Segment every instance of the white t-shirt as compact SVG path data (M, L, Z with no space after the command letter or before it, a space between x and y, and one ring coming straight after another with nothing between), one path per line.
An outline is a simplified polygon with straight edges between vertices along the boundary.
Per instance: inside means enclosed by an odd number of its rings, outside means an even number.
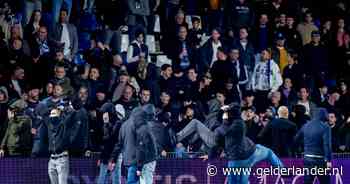
M217 44L214 42L212 42L213 51L213 55L211 63L210 67L211 66L213 65L216 60L217 62L217 52L218 48L222 46L220 40Z
M63 27L62 32L61 40L60 40L63 44L64 42L64 55L66 56L70 56L71 52L70 48L71 44L70 41L68 28L67 24L62 24Z
M306 115L310 115L310 105L308 101L304 103L302 101L298 101L298 105L303 105L306 109L305 115L306 113Z

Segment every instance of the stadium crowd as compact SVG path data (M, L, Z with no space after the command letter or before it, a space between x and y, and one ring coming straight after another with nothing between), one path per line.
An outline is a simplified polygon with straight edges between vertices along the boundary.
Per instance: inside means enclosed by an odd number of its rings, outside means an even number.
M350 4L346 1L327 1L320 3L315 0L296 1L286 0L107 0L100 1L87 0L0 0L0 156L43 157L60 158L66 155L80 157L93 152L101 152L99 163L102 172L107 172L108 161L121 162L121 138L136 142L151 139L147 132L151 132L156 144L156 151L160 157L166 157L168 153L175 152L177 157L186 158L198 152L224 158L223 147L215 146L216 155L197 135L178 141L182 130L193 120L201 122L212 131L221 126L224 108L233 104L240 104L241 117L245 124L247 137L253 141L270 148L280 157L292 157L301 152L300 146L295 145L292 138L305 123L317 117L316 109L320 107L327 109L327 123L331 127L332 152L350 152ZM152 122L148 128L141 123L127 124L142 109L144 118ZM151 149L140 146L146 155L144 159L152 161ZM126 164L134 162L134 151L122 156L127 158ZM160 54L166 55L170 62L159 59ZM124 153L133 149L124 146ZM157 49L151 49L151 43ZM134 133L140 136L135 138Z

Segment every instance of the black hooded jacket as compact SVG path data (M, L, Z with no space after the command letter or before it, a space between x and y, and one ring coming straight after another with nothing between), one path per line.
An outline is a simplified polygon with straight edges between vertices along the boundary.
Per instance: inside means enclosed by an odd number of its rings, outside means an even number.
M143 165L156 160L158 156L158 152L156 139L152 132L148 122L155 114L155 108L153 105L149 104L142 107L142 112L136 116L135 117L134 122L135 120L136 134L136 157L138 170L141 171L143 166Z
M119 131L123 120L119 120L116 113L114 105L111 103L105 103L101 108L101 114L108 113L109 117L109 122L103 122L103 136L101 148L101 152L100 159L104 164L108 163L108 160L113 150L113 146L119 141L118 139Z

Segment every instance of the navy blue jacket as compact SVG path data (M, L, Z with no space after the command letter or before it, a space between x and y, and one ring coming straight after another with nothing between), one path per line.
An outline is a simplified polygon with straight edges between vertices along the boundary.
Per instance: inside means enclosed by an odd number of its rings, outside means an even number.
M331 161L332 157L331 133L331 129L327 123L325 122L327 115L327 113L325 109L321 108L319 109L318 110L318 116L317 116L312 120L305 124L298 132L294 139L297 143L303 136L304 144L304 154L307 155L313 155L324 156L325 160L327 161Z

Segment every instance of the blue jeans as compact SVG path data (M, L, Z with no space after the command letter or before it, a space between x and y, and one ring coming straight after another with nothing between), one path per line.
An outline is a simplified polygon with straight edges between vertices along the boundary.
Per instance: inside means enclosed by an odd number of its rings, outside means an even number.
M304 168L308 168L310 170L313 168L327 168L327 165L324 159L314 158L304 157ZM304 177L304 184L313 184L315 177L317 177L319 181L320 184L330 184L330 176L328 175L307 175L307 173Z
M105 164L101 163L100 167L100 171L98 179L97 184L109 184L109 179L111 175L112 180L112 184L120 184L121 182L121 168L122 158L121 154L120 154L117 160L115 169L110 173L108 170L108 164Z
M149 163L148 163L144 165L142 169L142 173L140 179L140 184L152 184L153 182L153 176L155 171L156 165L156 161L154 161Z
M251 168L256 164L261 161L267 160L266 161L270 162L271 165L277 167L283 167L283 163L281 161L275 154L272 150L257 143L255 152L247 159L245 160L232 160L228 162L228 167L231 168ZM249 175L234 175L232 174L228 176L228 184L248 184L249 182Z
M72 5L72 0L53 0L52 5L52 15L54 22L58 22L59 18L60 11L62 7L62 6L68 10L68 14L69 16L71 11Z
M136 165L132 165L128 167L127 182L127 184L138 184L139 182L139 178L136 173L137 171L137 167Z

